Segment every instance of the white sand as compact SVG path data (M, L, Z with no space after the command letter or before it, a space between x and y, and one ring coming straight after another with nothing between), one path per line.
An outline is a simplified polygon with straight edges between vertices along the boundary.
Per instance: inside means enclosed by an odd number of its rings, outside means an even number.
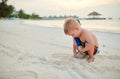
M0 21L0 79L120 79L120 53L120 34L109 33L97 32L93 32L97 35L100 45L100 47L101 53L96 55L95 57L95 61L91 63L87 63L85 59L77 59L72 57L72 38L64 35L63 30L64 29L58 28L54 28L39 26L28 25L22 24L18 21Z

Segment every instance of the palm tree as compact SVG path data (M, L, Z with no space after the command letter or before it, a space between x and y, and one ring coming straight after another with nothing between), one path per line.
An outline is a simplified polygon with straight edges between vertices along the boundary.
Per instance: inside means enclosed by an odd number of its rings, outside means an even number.
M0 18L3 17L7 17L11 15L14 9L15 8L11 5L7 5L7 0L2 0L2 2L0 2Z
M22 19L24 18L24 14L25 14L23 10L21 8L18 12L18 16L21 20Z

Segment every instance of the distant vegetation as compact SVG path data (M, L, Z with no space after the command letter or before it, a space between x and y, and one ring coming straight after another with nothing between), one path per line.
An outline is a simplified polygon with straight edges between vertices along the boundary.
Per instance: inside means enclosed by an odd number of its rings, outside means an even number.
M0 2L0 18L9 17L12 13L14 9L15 8L11 5L7 5L7 0L2 0L2 2Z
M62 16L45 16L41 19L60 19L71 18L69 17L74 18L78 18L78 16L72 15L74 16L70 15L66 15Z
M9 0L2 0L2 2L0 2L0 18L14 18L27 19L40 19L43 17L38 17L40 16L34 13L30 14L25 13L22 9L18 11L15 11L14 6L12 5L8 5L7 2Z
M18 11L14 11L14 13L10 16L13 17L23 19L42 19L42 17L38 17L40 16L34 13L31 14L31 15L24 12L25 11L21 9Z
M15 19L13 18L27 19L62 19L70 17L77 18L77 16L65 16L67 15L61 16L49 16L41 17L37 14L35 13L29 14L25 13L23 9L21 9L18 11L16 11L13 5L8 5L7 2L9 0L2 0L0 3L0 18L6 18L11 19L11 18Z

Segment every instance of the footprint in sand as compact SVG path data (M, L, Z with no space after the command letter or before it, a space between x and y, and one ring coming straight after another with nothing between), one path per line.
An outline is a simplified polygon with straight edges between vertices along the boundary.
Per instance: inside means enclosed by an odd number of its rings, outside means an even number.
M13 57L18 54L20 53L20 51L14 48L8 47L10 46L0 44L0 55L8 56Z
M64 68L68 67L72 69L73 68L77 68L79 70L84 70L94 72L101 72L99 73L108 72L116 72L120 73L120 65L118 64L120 61L120 56L116 56L112 55L111 56L101 55L96 55L95 57L95 61L91 63L87 63L86 59L82 59L78 58L80 59L72 57L72 55L66 54L61 54L57 53L59 54L52 54L50 59L53 59L49 61L52 63L50 64L56 65L58 67L63 67L64 65ZM57 65L56 63L57 61Z

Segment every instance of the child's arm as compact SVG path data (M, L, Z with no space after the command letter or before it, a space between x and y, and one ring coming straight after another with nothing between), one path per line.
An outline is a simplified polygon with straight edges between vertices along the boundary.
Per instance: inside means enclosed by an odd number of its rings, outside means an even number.
M82 44L80 39L78 38L80 37L74 37L74 40L76 44L78 51L82 49Z
M87 31L85 35L86 43L84 48L80 50L81 53L85 52L89 50L94 49L94 41L91 35L90 35Z

